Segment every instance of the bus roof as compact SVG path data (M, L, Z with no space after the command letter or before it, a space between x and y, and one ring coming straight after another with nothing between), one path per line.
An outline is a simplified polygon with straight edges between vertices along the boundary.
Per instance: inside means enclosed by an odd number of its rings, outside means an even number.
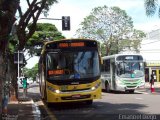
M67 41L74 40L72 41L77 40L88 40L98 42L98 41L92 39L82 38L72 38L70 39L62 39L51 41L45 42L44 45L46 45L50 43L63 41Z
M137 53L131 53L125 54L127 53L123 54L116 54L107 56L103 56L102 59L105 59L103 60L108 59L115 58L119 56L134 55L143 56L141 54Z
M84 41L92 41L98 43L100 43L96 40L84 38L73 38L69 39L62 39L51 41L45 42L42 48L41 54L43 54L46 49L45 45L46 46L49 44L56 43L56 42L69 41L79 41L77 40Z

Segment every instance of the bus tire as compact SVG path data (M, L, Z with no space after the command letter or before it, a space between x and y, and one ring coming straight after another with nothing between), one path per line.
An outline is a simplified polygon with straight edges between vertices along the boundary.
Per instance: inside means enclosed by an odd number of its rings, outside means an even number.
M105 84L105 91L109 93L110 91L109 85L107 81Z
M93 101L94 100L87 100L85 101L87 105L92 105Z

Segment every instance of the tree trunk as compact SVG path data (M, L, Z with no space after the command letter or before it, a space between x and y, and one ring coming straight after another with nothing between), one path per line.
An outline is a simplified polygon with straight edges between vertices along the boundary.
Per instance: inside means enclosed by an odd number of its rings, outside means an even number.
M10 86L10 101L17 101L18 99L18 91L17 87L18 89L17 80L17 67L15 63L14 65L14 57L15 56L11 55L7 58L9 58L9 64L8 62L9 66L8 65L9 69L8 67L8 73L10 77L11 78L9 78L11 83Z
M4 54L3 56L2 52L0 52L0 114L2 114L2 101L4 92L2 91L4 91L3 86L4 88L5 73L5 65Z
M12 26L14 24L15 20L16 20L14 16L15 16L17 9L19 5L19 1L17 0L3 0L2 2L1 0L0 6L1 10L0 8L0 92L1 90L0 97L0 114L2 114L2 103L3 93L4 95L3 91L4 81L6 81L5 77L6 75L6 63L5 65L6 61L5 58L7 47L8 49L8 40L10 32L11 32Z

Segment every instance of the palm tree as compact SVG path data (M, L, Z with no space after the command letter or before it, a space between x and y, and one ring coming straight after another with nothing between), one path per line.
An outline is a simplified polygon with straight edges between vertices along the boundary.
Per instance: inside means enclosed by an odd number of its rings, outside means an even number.
M158 15L160 18L160 6L158 4L158 0L145 0L144 6L145 4L146 15L149 16L153 16L157 11L158 8Z

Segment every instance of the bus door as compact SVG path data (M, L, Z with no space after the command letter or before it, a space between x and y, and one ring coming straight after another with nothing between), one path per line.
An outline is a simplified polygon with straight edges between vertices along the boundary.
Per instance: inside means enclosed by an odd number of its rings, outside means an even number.
M111 62L111 75L112 87L114 89L116 89L116 85L115 76L115 71L116 67L115 66L115 62Z

